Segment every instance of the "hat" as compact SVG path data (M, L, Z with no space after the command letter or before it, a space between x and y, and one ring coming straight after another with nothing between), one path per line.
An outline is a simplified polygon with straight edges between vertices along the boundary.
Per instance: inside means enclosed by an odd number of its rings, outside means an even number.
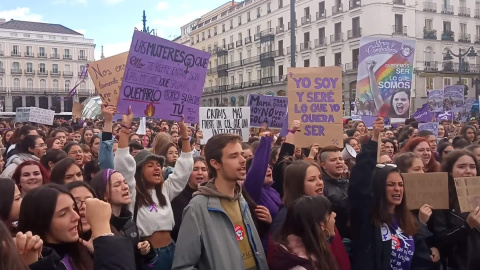
M140 167L146 162L150 160L155 160L159 162L162 167L164 167L165 161L165 157L157 155L152 154L149 150L145 149L137 153L135 157L134 157L136 164L136 168Z

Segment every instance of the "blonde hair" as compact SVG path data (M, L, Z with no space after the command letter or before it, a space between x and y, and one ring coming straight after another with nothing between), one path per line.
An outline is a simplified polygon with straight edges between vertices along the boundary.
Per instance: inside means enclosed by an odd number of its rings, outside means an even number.
M152 146L151 152L156 155L161 155L161 151L164 146L170 143L173 143L173 138L169 133L165 132L159 132L155 137L153 141Z

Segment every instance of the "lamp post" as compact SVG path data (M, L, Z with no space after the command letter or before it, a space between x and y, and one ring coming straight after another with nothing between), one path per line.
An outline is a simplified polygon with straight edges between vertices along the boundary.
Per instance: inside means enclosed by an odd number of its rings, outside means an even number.
M472 45L471 47L469 47L465 53L462 53L460 47L458 54L453 53L450 49L448 49L446 54L443 58L443 60L448 61L450 61L454 59L453 57L457 57L459 60L458 77L459 75L458 85L462 85L462 74L464 67L464 58L465 56L470 57L474 57L478 55Z
M291 39L291 68L296 67L296 27L295 4L296 0L290 0L290 23L291 29L290 27Z
M145 10L143 10L143 16L142 20L143 24L143 28L142 32L143 32L156 36L155 29L150 30L150 28L146 26L146 21L147 21L146 19Z

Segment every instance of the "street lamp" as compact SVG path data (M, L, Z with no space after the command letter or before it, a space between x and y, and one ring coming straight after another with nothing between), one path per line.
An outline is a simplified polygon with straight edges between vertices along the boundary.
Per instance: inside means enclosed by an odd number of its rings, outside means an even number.
M462 72L464 68L464 58L465 56L470 57L475 57L478 55L472 45L471 47L469 47L465 53L462 53L460 47L459 49L459 53L457 54L453 53L450 49L448 49L446 54L443 58L443 60L448 61L450 61L454 59L453 57L457 57L459 60L459 66L458 70L459 76L458 85L462 85Z

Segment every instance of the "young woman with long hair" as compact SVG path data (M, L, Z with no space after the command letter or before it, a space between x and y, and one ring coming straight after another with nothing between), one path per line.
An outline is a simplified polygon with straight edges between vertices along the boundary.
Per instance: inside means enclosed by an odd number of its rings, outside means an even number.
M25 137L29 135L36 136L38 136L38 133L35 127L27 125L25 125L20 128L15 129L15 131L10 140L10 146L6 151L5 159L8 160L11 156L20 152L19 149L16 149L18 143L22 142Z
M88 145L84 144L80 145L81 148L83 153L83 163L84 165L91 161L93 156L92 153L91 149ZM98 163L98 158L93 159L96 160L97 160Z
M151 268L156 269L171 269L172 265L175 248L175 243L172 239L170 233L174 225L173 213L170 202L182 192L187 183L193 167L192 149L189 143L189 138L187 132L187 127L183 120L180 124L181 132L182 148L182 152L176 163L175 171L169 175L168 179L163 179L162 173L165 158L151 153L147 150L140 151L134 158L130 155L127 141L128 139L129 127L132 123L133 115L130 111L129 115L123 115L123 125L120 137L121 144L125 148L119 148L114 160L115 166L115 170L119 171L125 178L130 188L131 200L130 207L130 211L134 213L133 218L138 227L141 238L149 241L157 254L157 259Z
M412 152L407 152L395 156L393 163L397 165L398 168L401 173L424 173L425 169L424 164L421 158L416 154Z
M10 232L10 235L14 235L16 233L18 218L19 220L20 206L22 201L22 197L20 191L18 187L13 180L6 178L0 178L0 219L4 224Z
M94 135L96 136L93 136L89 144L92 156L92 159L94 159L98 160L98 156L100 147L101 139L98 135Z
M78 209L78 213L80 217L81 229L79 232L80 238L88 242L91 238L91 228L86 218L86 203L85 203L87 199L96 198L96 194L92 188L89 184L83 181L75 181L69 183L65 185L66 189L71 193L75 200L75 203ZM87 244L86 246L92 254L93 252L93 246Z
M60 149L60 151L63 147L61 142L60 139L56 138L49 137L45 142L47 146L47 151L51 149Z
M442 162L445 158L450 152L454 151L454 148L451 143L447 142L441 142L440 144L439 142L438 148L437 146L439 157L439 162Z
M53 149L49 149L51 150L47 150L45 155L40 158L40 162L45 169L50 173L56 163L63 159L67 157L67 155L63 150Z
M50 182L55 183L62 185L75 181L83 181L83 171L74 159L70 158L65 158L58 162L53 169L50 175Z
M91 140L94 135L93 133L93 129L89 127L83 129L81 144L86 144L90 146L91 146L90 144Z
M298 269L296 268L318 270L325 269L334 270L339 268L330 250L329 245L330 240L335 236L335 214L331 209L331 204L329 200L323 196L318 195L316 196L302 196L293 202L288 208L287 215L279 234L279 240L269 253L269 266L271 270L281 270Z
M25 161L33 160L38 162L43 155L45 154L46 150L46 145L41 137L34 135L25 136L21 142L17 144L16 149L18 152L10 157L5 165L5 169L1 175L3 177L11 178L16 169L19 165Z
M50 176L46 170L41 164L36 161L26 161L18 166L16 170L12 176L12 178L18 186L23 196L30 191L41 186L50 182Z
M420 156L424 164L425 168L425 172L440 172L440 167L438 163L435 159L434 153L432 151L429 142L424 138L419 137L417 138L413 138L408 140L407 142L402 148L399 153L412 152Z
M442 162L442 171L448 173L449 206L450 210L435 210L432 218L435 240L443 258L444 266L453 269L471 270L478 269L480 262L480 256L478 256L478 251L480 247L480 210L478 206L473 212L462 213L459 206L457 193L454 178L462 178L480 176L480 171L477 160L474 154L465 150L455 150L447 155Z
M468 142L471 143L475 141L476 139L476 131L475 127L468 125L466 125L462 127L460 131L460 136Z
M79 167L83 168L84 162L84 157L81 145L75 142L71 142L67 144L66 144L64 148L63 149L67 154L70 158L74 159L76 163Z

